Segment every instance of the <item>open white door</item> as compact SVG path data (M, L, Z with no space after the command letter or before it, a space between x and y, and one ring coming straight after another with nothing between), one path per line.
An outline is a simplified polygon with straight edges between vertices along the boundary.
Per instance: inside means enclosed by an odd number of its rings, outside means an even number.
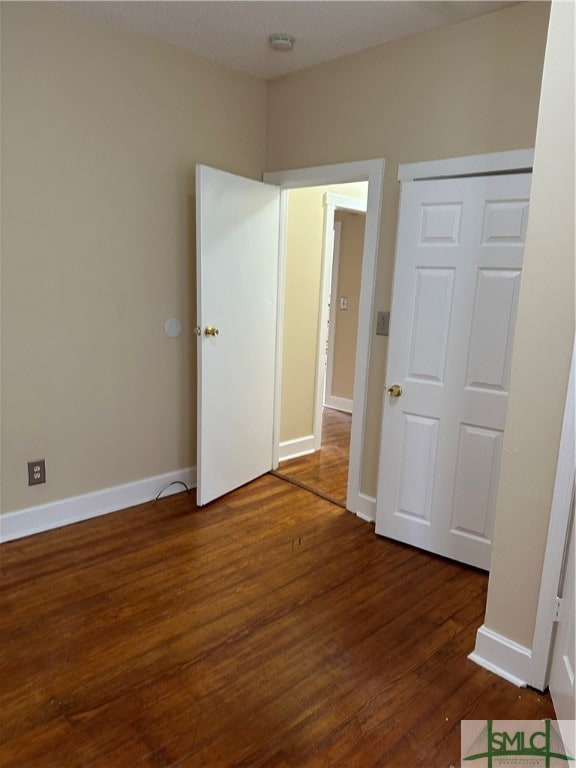
M551 660L549 686L556 713L557 719L567 721L576 721L576 681L575 589L575 542L574 519L574 495L571 507L571 523L568 534L563 576L560 591L556 631ZM570 748L574 749L573 739ZM570 754L575 755L573 750Z
M531 174L407 182L402 187L388 359L388 393L385 397L375 532L487 570L490 564L492 530L507 402L512 348L528 211Z
M548 533L532 650L532 666L530 683L542 691L548 684L568 754L574 756L576 752L574 721L576 717L576 656L575 611L576 604L575 581L576 576L575 545L576 417L576 390L575 375L576 347L573 352L568 384Z
M203 505L272 469L276 346L280 193L277 187L237 176L204 166L198 166L196 175L197 213L198 412L197 503Z

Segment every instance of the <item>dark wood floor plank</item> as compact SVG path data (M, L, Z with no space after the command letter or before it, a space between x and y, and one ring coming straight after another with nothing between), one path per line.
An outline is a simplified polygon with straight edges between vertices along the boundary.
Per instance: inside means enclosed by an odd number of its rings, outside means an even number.
M550 697L513 687L467 660L483 617L487 579L483 573L375 536L371 525L329 503L271 476L267 476L199 510L192 494L183 494L3 546L1 553L0 644L1 684L0 753L3 767L42 768L85 766L92 768L274 766L446 766L459 764L459 719L552 717ZM443 762L430 763L430 754Z

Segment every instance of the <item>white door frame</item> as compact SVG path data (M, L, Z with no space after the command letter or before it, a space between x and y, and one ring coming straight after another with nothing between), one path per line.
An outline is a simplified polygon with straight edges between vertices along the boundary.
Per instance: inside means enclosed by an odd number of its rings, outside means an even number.
M556 474L541 583L531 657L529 684L540 690L544 690L548 683L550 658L553 648L553 632L555 619L556 599L560 587L570 521L570 513L575 475L576 412L575 408L576 392L575 369L576 346L573 351L561 436Z
M353 400L345 402L343 398L333 398L332 394L333 362L337 308L336 304L339 264L339 240L334 219L337 209L358 213L366 213L366 200L328 192L324 198L324 245L322 263L322 275L321 282L322 288L318 342L318 352L316 382L316 394L314 408L314 425L315 451L321 447L322 416L323 404L353 413ZM330 296L332 297L329 313L329 323L327 322L328 302ZM324 371L324 352L327 348L327 363ZM332 404L326 402L327 397L332 398Z
M340 259L341 225L341 221L333 221L333 255L331 267L330 296L328 332L328 339L326 353L326 367L324 385L323 405L327 407L332 407L332 389L334 362L335 336L336 315L337 311L335 302L337 294ZM351 399L350 407L346 408L347 412L352 413L353 411L352 405L353 401ZM323 300L326 304L327 299L323 296ZM326 226L329 227L328 221Z
M358 325L358 339L355 364L354 407L351 429L350 458L346 508L366 519L374 519L374 500L361 493L361 476L365 430L365 422L368 388L368 373L373 321L374 294L385 163L384 158L368 160L265 173L263 177L264 182L277 185L284 191L292 189L360 181L369 181ZM287 194L281 194L280 251L278 309L277 363L276 367L274 464L278 465L279 456L280 398L282 356L282 333L284 317L284 298L286 263Z
M511 173L525 171L532 171L534 156L534 149L529 148L477 155L403 164L399 166L398 181L405 182L418 180L450 178L462 176Z

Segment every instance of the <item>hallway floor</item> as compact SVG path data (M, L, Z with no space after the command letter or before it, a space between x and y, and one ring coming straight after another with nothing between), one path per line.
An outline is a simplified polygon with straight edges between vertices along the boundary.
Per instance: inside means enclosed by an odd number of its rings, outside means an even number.
M342 503L346 503L349 457L351 421L351 414L324 407L323 412L322 449L314 453L282 462L279 467L279 471L284 475L307 485L332 497Z

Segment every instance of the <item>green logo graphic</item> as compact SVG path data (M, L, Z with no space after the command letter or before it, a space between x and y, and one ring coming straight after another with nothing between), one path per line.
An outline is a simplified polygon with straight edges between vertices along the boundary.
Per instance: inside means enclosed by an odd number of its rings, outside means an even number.
M527 757L544 759L545 768L550 768L552 759L568 761L574 759L565 753L563 741L560 735L552 725L550 720L544 720L543 725L545 730L533 732L519 730L514 733L494 730L494 720L486 720L487 723L463 760L470 761L481 759L487 759L487 768L493 768L493 758L526 756Z

